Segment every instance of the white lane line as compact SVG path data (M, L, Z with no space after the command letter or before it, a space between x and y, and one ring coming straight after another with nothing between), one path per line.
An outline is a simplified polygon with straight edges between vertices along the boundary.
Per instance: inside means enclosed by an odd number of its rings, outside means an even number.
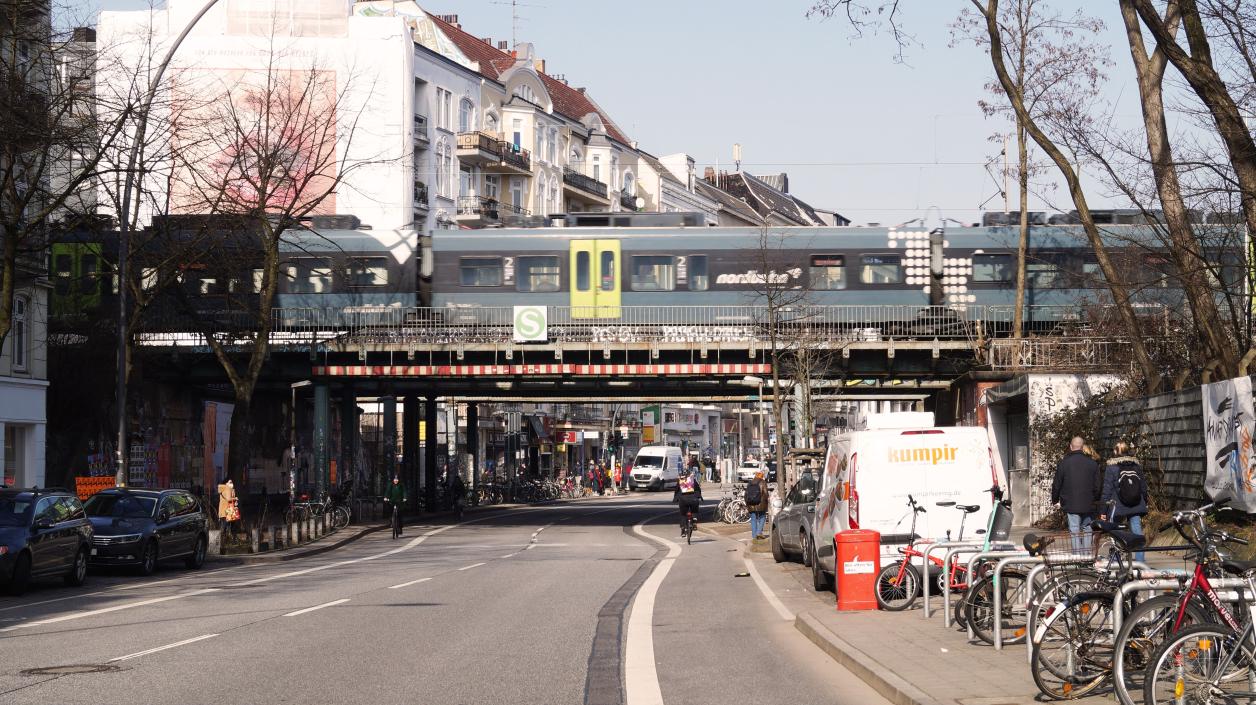
M785 606L773 592L762 578L751 559L747 557L743 557L747 569L754 582L769 603L783 620L793 622L795 618L794 614L788 610Z
M429 581L433 578L429 577L422 578L395 585L389 587L388 589L398 589L425 582Z
M462 567L457 569L459 571L464 571L468 570L485 565L486 565L485 561L477 563Z
M53 618L46 619L15 625L1 629L0 632L6 632L24 628L40 626L85 618L132 608L161 603L193 596L218 591L218 588L207 588L189 592L163 597L144 600L87 611L68 614Z
M78 594L32 602L21 603L0 607L0 612L9 611L71 600L81 600L86 597L104 595L116 592L159 585L182 580L182 578L173 578L168 580L156 581L148 581L126 584L86 593ZM224 568L196 573L194 577L199 578L221 572L246 568L255 566L236 566L228 568Z
M654 605L658 590L682 550L679 544L645 532L644 521L633 526L634 532L649 540L662 544L668 548L668 553L658 564L634 596L627 628L625 650L625 680L627 705L663 705L653 643L653 617Z
M216 637L219 634L206 634L200 636L134 653L112 659L108 662L115 662L128 660L158 652L189 644Z
M517 555L518 551L514 553L507 554L500 557L503 559L508 559L513 557Z
M286 617L292 617L329 607L344 603L349 601L349 597L337 600L310 607L287 613L282 616Z

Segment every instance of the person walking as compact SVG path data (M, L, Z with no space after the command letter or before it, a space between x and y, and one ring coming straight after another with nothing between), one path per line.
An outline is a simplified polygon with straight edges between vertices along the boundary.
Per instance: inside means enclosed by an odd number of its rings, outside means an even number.
M748 483L744 492L744 499L750 514L750 520L752 539L759 539L764 538L763 534L766 522L766 516L769 506L769 492L764 473L760 470L756 472L753 479Z
M1132 447L1124 442L1118 442L1114 449L1117 456L1108 460L1103 477L1103 486L1101 500L1101 518L1116 523L1128 522L1129 529L1133 534L1142 535L1141 519L1148 513L1148 494L1145 474L1136 458L1132 457ZM1146 556L1142 550L1134 553L1136 561L1144 561Z
M460 473L454 472L450 485L450 492L452 503L452 508L458 521L461 521L463 517L463 512L466 500L466 487Z
M1082 534L1089 531L1096 512L1096 506L1102 495L1102 477L1098 463L1084 452L1085 443L1081 437L1075 437L1070 441L1069 451L1059 462L1053 482L1051 496L1052 503L1058 505L1067 516L1068 528L1073 537L1073 548L1078 551L1090 548L1090 540Z
M391 511L393 531L393 539L402 536L402 523L401 512L406 500L406 490L400 483L399 476L394 476L391 484L386 490L384 494L384 501Z
M235 491L233 481L228 477L223 483L218 486L219 499L218 514L221 523L222 535L227 537L231 532L232 524L240 519L238 504L238 498Z

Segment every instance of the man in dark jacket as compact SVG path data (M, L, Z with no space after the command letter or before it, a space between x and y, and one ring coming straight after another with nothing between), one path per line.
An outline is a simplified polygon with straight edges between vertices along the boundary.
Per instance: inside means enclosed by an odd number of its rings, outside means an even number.
M1130 446L1124 442L1118 442L1115 447L1116 457L1108 460L1103 477L1103 486L1100 509L1101 519L1119 523L1127 520L1131 532L1142 536L1141 519L1148 511L1147 485L1144 472L1136 458L1132 457ZM1125 501L1133 497L1124 497L1121 488L1121 477L1123 473L1127 475L1130 489L1137 489L1137 501L1131 504ZM1135 560L1144 561L1145 554L1141 551L1135 553Z
M1096 506L1101 497L1102 479L1098 464L1083 452L1084 442L1081 437L1075 437L1071 441L1069 451L1058 464L1052 488L1051 502L1059 505L1067 517L1069 530L1074 536L1074 550L1089 548L1089 539L1082 537L1083 532L1088 532L1095 515Z
M391 485L388 486L384 493L384 500L390 511L396 510L394 528L395 538L402 535L402 529L400 513L404 506L406 499L406 494L405 487L401 485L399 477L394 476Z

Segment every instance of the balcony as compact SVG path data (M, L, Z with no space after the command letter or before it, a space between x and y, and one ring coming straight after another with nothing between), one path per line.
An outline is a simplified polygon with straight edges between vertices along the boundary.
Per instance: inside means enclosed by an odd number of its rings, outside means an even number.
M481 227L500 223L504 216L515 215L526 216L530 215L530 211L526 209L494 199L476 196L460 197L457 202L456 220L461 225L466 225L472 227Z
M430 136L427 116L416 114L413 116L414 130L414 141L416 145L422 148L427 148L430 144Z
M420 181L414 181L413 195L414 209L425 211L429 209L429 195L428 186L424 183Z
M637 211L637 206L636 204L637 196L626 192L621 192L619 196L619 202L622 208L628 211Z
M609 206L608 185L565 166L563 174L564 191L567 195L570 202L585 206L578 210L586 210L588 206Z
M479 165L485 172L526 175L531 173L530 154L528 150L517 147L512 143L497 139L492 135L481 132L458 133L457 154L460 162Z

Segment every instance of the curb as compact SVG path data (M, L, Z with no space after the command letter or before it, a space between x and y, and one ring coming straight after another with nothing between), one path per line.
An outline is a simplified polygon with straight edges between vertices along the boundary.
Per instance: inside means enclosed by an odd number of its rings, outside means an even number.
M239 554L219 556L210 558L205 561L220 564L243 565L261 563L281 562L318 555L344 546L372 533L383 530L388 525L380 525L361 529L352 535L346 536L336 541L320 545L311 545L301 550L269 552L254 554ZM321 543L321 539L313 543ZM323 538L333 538L329 536Z
M795 628L838 663L846 668L895 705L943 705L940 701L929 696L891 670L849 644L808 612L797 613L794 624Z

